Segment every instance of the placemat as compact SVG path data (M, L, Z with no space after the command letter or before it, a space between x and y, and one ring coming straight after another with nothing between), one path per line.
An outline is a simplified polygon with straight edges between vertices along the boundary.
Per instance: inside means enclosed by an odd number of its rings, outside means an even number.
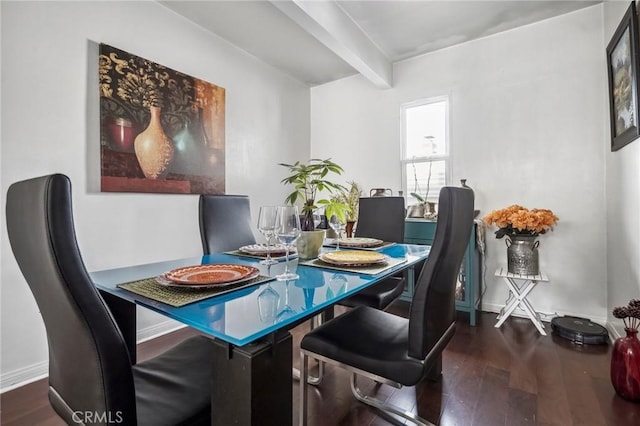
M179 307L215 296L217 296L248 287L274 280L275 278L261 275L251 280L217 289L216 288L204 289L178 288L165 286L158 284L154 278L149 278L121 284L116 286L126 290L175 307Z
M376 275L389 269L399 264L406 262L406 259L402 258L390 258L388 262L383 264L378 264L367 266L357 266L359 267L351 266L352 267L346 266L332 265L324 262L317 258L311 260L299 263L301 265L311 266L348 272L352 272L369 275Z
M243 252L239 250L226 251L225 254L228 254L243 257L253 258L258 259L266 259L266 254L264 255L251 254ZM286 260L286 255L280 255L276 256L272 255L271 258L277 261ZM297 253L290 253L289 260L297 258Z
M341 249L358 250L365 250L376 251L392 246L396 244L395 242L383 242L381 245L373 247L363 247L351 246L341 245ZM334 240L326 243L322 246L335 248L336 244Z

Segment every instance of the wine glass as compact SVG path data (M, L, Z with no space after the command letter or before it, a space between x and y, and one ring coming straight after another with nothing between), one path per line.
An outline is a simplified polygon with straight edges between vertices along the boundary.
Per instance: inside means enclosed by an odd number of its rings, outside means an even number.
M315 229L318 229L321 224L322 224L322 220L324 215L324 209L322 208L317 210L316 210L314 214L312 215Z
M299 276L289 270L289 253L292 246L300 235L301 231L299 214L297 206L280 206L277 208L275 234L277 238L285 247L286 264L284 273L275 277L278 281L293 280L299 278Z
M329 282L329 286L333 291L336 296L341 294L345 292L347 288L348 281L345 275L337 273L331 277Z
M276 323L281 322L295 315L296 311L289 305L289 287L290 281L287 281L285 285L285 296L284 305L282 309L278 313L275 320Z
M271 258L271 246L270 244L272 239L275 235L275 230L277 210L277 206L262 206L260 208L258 220L258 230L266 238L267 251L267 255L266 259L261 260L259 264L270 265L278 262Z
M268 284L257 297L259 312L259 316L261 321L268 324L272 324L276 321L277 310L280 298L280 295Z
M344 230L345 226L345 222L337 215L332 215L330 219L329 220L329 225L335 232L337 236L336 241L336 250L339 250L339 243L341 236L343 230Z

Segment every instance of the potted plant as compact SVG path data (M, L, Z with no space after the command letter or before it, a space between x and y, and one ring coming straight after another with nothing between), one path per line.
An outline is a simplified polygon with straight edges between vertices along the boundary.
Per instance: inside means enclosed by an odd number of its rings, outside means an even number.
M426 200L422 196L415 192L409 194L418 201L418 204L408 206L408 217L413 218L423 218L425 213Z
M347 189L343 186L328 179L328 175L342 175L343 168L329 159L311 159L306 163L296 162L292 164L280 163L281 166L288 168L291 174L283 179L281 183L293 185L295 189L286 197L285 202L293 205L298 201L303 202L302 213L303 217L301 223L302 234L298 241L298 257L303 258L312 258L318 256L324 237L324 229L315 233L314 212L321 208L325 208L325 215L329 218L334 215L338 216L345 223L350 209L347 205L331 197L316 199L320 192L326 191L330 194Z
M334 197L333 197L335 201L343 204L349 207L349 210L346 215L346 235L348 238L353 236L353 229L358 217L359 209L359 201L362 194L362 190L359 184L354 181L348 182L349 188L341 191Z
M488 226L495 225L498 229L495 233L497 239L506 237L508 272L526 275L535 275L539 273L538 251L539 241L537 241L538 236L552 230L559 219L550 209L529 209L516 204L505 208L492 211L484 217L484 221Z
M429 160L429 165L427 181L427 189L424 197L419 194L419 190L418 177L414 160L412 163L414 182L414 191L409 194L418 201L418 204L409 206L407 212L408 212L407 216L411 218L416 218L435 219L436 215L435 208L435 203L428 201L433 162Z

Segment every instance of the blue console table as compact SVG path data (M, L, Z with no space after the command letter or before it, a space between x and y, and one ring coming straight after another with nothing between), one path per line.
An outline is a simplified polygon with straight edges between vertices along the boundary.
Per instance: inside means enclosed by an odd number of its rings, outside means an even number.
M481 268L480 261L480 253L477 249L476 238L476 225L473 225L469 241L461 267L456 290L456 310L470 313L470 326L476 326L476 303L479 296L480 272ZM405 221L405 243L431 245L435 234L436 225L436 221L421 219L407 218ZM411 302L413 295L413 286L408 286L399 299Z

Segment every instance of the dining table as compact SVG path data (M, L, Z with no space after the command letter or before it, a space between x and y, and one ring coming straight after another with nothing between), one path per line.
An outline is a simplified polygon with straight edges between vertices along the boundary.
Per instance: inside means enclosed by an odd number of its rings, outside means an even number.
M261 256L249 256L236 251L177 259L91 272L90 276L108 306L126 341L133 363L136 363L136 306L148 309L197 330L212 340L211 360L213 364L211 405L213 425L291 425L293 416L293 349L291 329L320 314L325 322L332 318L334 304L392 275L404 273L409 283L413 286L417 275L413 268L428 257L430 246L397 243L386 245L377 251L385 256L386 262L376 267L341 266L323 262L317 259L289 259L289 269L296 272L300 278L279 282L275 277L283 272L286 262L282 260L272 265L260 264ZM242 265L258 269L258 276L252 280L242 282L234 286L209 289L184 289L160 285L167 272L200 265ZM334 247L323 247L323 253L334 251Z

